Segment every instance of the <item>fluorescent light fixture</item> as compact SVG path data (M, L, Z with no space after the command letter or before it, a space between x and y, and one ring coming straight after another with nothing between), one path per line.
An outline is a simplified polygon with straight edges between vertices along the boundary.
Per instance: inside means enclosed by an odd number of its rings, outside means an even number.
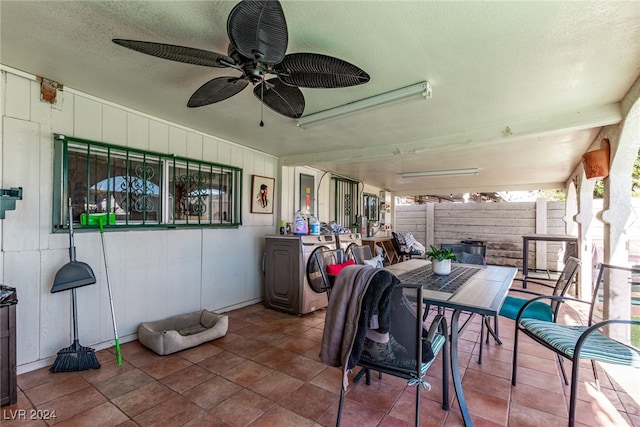
M304 116L297 120L297 126L303 128L308 125L321 122L381 105L404 99L418 94L427 99L432 97L432 88L429 82L425 81L416 84L374 96L350 103L330 109Z
M437 176L463 175L476 175L480 172L478 168L469 168L465 169L461 169L439 170L430 171L412 172L406 172L400 174L402 178L422 177Z

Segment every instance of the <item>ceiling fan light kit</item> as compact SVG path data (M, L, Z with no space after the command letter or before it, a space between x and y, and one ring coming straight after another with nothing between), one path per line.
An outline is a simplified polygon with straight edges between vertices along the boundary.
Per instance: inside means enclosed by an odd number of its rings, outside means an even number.
M443 176L466 175L476 175L480 172L478 168L466 168L464 169L435 170L431 171L409 172L402 173L400 174L402 178L424 177Z
M239 71L242 75L217 77L205 83L193 93L187 104L190 109L219 102L236 95L250 83L254 86L253 93L263 104L279 114L292 118L300 118L304 112L305 100L300 87L313 88L339 88L363 84L369 81L369 75L355 65L334 57L313 53L303 53L285 54L288 43L288 31L283 9L278 0L243 0L232 9L227 20L227 32L230 42L227 55L194 48L151 42L121 39L112 39L114 43L138 52L173 61L216 68L229 68ZM276 77L267 79L269 73Z
M425 99L432 98L432 89L431 85L427 80L419 83L384 93L326 110L315 113L302 117L297 120L297 126L301 128L314 124L326 121L386 104L402 100L410 100L414 95L419 95Z

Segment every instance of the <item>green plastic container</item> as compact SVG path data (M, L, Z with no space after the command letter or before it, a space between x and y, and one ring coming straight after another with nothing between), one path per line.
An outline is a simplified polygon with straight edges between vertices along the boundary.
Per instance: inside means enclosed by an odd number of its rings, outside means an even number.
M116 220L115 213L98 213L90 214L82 213L80 216L81 226L99 226L101 222L104 225L116 225Z

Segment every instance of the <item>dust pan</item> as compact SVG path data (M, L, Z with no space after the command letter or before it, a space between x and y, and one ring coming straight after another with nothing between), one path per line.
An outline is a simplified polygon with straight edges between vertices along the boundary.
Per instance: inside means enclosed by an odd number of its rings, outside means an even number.
M94 349L80 345L78 337L77 307L76 298L76 288L96 283L96 278L94 272L88 264L76 261L73 234L71 199L69 201L69 233L70 247L69 249L70 261L58 270L55 276L53 285L50 292L54 293L71 289L72 293L72 305L73 327L74 338L71 346L62 349L57 353L57 357L50 369L51 372L67 372L101 368L94 351Z

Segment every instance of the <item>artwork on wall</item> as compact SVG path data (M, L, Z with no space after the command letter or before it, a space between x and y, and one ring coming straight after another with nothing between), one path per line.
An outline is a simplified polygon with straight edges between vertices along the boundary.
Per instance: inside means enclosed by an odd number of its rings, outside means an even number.
M264 177L262 176L254 175L252 176L251 195L251 213L266 214L273 214L273 199L275 180L274 178Z

